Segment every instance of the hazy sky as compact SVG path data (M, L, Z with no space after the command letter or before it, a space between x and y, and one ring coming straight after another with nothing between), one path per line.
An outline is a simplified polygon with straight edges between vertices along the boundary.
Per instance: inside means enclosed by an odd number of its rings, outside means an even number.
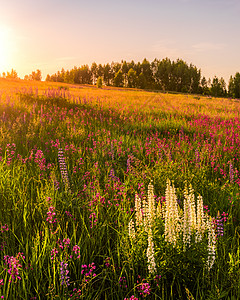
M229 77L240 70L240 40L239 36L240 22L240 0L123 0L119 1L109 0L37 0L0 0L0 73L14 68L21 78L37 69L41 69L44 80L48 73L52 74L63 68L68 69L85 64L91 65L93 61L104 64L108 62L126 60L142 61L145 57L151 62L154 58L162 59L168 57L172 60L179 58L185 60L188 64L192 63L202 71L202 75L211 78L215 75L223 77L228 84Z

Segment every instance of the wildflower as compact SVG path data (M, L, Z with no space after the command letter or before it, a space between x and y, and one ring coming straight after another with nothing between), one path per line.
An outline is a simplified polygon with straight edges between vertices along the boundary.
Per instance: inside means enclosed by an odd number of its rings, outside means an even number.
M65 159L63 152L63 151L60 147L58 150L58 157L60 170L64 186L67 187L65 188L71 192L70 187L69 179L68 174L67 167Z
M178 212L178 207L176 195L174 186L171 186L171 183L169 179L167 183L166 194L165 217L165 229L164 233L166 241L173 244L173 246L176 246L176 244L178 236L179 229L179 224L180 218Z
M215 243L216 245L216 238L214 229L214 225L210 217L207 220L208 239L208 257L206 265L209 271L212 267L214 263L215 259L216 249Z
M150 295L151 288L149 284L150 283L144 282L140 284L137 288L141 296L146 297L148 295Z
M134 225L134 221L131 219L128 225L128 229L130 238L133 240L137 237L136 236Z
M151 227L148 233L148 246L146 256L147 254L148 264L148 268L150 274L151 272L151 274L156 272L156 265L154 255L154 245L152 237L152 230Z
M138 298L133 295L129 298L124 298L124 300L138 300L140 298Z
M155 219L156 213L155 202L153 188L152 181L148 186L148 221L150 228L152 227L154 219Z
M77 256L78 254L77 258L80 258L80 247L77 245L75 245L72 250Z
M67 269L68 265L68 264L64 262L64 260L60 263L60 267L61 281L61 285L69 286L70 285L69 281L70 277L68 276L69 272L68 267Z
M58 222L57 221L57 219L53 217L56 215L55 211L55 207L50 206L49 209L48 213L47 211L47 216L48 216L46 220L46 221L50 223L50 224Z
M82 265L82 267L81 274L84 275L86 283L87 282L91 279L91 278L96 276L96 273L95 275L94 271L96 268L95 264L93 263L89 264L88 266L86 265Z
M51 260L55 259L56 255L58 254L58 250L55 248L54 247L51 251Z
M22 268L22 266L19 262L20 258L25 259L25 258L22 253L19 252L16 257L12 256L7 256L9 255L4 256L4 260L6 265L8 266L8 270L7 271L11 277L10 280L10 282L16 281L21 279L19 272L20 268Z

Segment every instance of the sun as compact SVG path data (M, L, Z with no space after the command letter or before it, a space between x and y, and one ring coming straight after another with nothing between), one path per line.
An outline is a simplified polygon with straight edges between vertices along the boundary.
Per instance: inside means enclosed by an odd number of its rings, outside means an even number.
M11 49L9 49L9 38L8 31L5 27L1 27L0 25L0 73L5 72L8 67L9 63L9 53Z

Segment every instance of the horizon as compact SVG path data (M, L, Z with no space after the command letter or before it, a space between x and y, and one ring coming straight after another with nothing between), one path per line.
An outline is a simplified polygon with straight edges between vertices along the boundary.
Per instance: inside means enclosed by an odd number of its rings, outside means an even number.
M212 79L216 76L219 78L223 77L227 85L231 75L233 76L240 71L240 63L238 51L240 47L240 42L237 38L240 21L238 17L240 10L240 3L236 0L204 0L199 3L195 0L184 0L156 1L135 0L131 1L124 0L120 3L104 0L100 4L97 0L89 3L73 0L67 2L54 0L49 3L45 0L40 3L26 0L20 2L15 0L2 3L0 15L0 74L15 69L21 79L39 69L42 73L42 79L45 80L47 74L51 75L62 69L68 70L86 64L90 67L92 63L103 64L124 60L129 61L142 62L144 58L151 62L156 58L161 60L167 57L174 61L179 58L201 70L201 76Z

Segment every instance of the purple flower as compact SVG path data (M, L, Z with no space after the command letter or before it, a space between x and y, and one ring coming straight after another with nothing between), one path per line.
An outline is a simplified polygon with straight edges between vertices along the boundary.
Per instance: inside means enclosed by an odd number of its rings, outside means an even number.
M25 258L22 253L19 252L16 257L12 256L7 256L9 255L4 256L4 260L6 265L7 265L8 269L7 271L11 277L9 281L10 282L14 281L15 283L17 280L21 280L20 274L19 273L19 269L23 267L22 266L19 262L20 258L25 259Z
M80 258L80 247L77 245L74 246L72 251L77 255L78 255L77 258Z
M46 221L50 223L50 224L58 222L57 221L57 219L53 217L56 215L55 211L55 207L50 206L49 209L48 213L47 211L47 216L48 216L46 220Z
M68 265L68 264L64 262L64 260L60 263L60 267L61 281L61 285L69 286L70 285L69 281L70 277L68 276L69 272L68 267L67 269Z

